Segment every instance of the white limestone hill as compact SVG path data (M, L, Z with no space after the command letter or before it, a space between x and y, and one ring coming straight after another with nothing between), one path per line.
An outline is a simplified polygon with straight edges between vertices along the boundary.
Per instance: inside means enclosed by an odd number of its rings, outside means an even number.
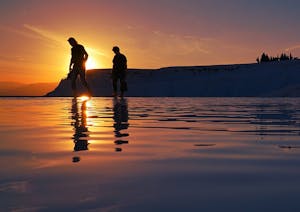
M213 66L197 66L171 67L156 69L129 69L127 77L128 89L126 96L135 96L148 97L152 96L163 97L296 97L300 96L300 60L291 60L293 61L270 62L255 64L219 65ZM112 89L109 69L87 70L87 80L91 87L93 92L93 96L111 96ZM56 89L45 96L72 96L70 80L62 79ZM84 92L79 81L78 82L80 90Z

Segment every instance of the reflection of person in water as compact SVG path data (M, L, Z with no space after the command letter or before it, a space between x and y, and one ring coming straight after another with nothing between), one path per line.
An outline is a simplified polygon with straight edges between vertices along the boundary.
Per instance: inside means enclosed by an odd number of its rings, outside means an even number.
M77 98L73 98L72 103L72 110L71 108L72 116L72 121L71 125L75 126L74 127L74 133L73 137L74 141L74 151L79 151L88 150L88 137L89 137L86 117L87 119L86 110L86 104L88 100L83 101L81 107L81 114L79 114L78 109L78 105ZM78 157L74 157L72 162L78 162L79 158Z
M123 130L124 130L128 129L129 125L128 120L128 107L127 100L124 98L119 99L114 97L113 102L114 107L113 105L114 117L113 115L114 123L114 129L115 137L120 139L115 141L115 144L120 145L129 143L128 142L128 141L123 140L120 138L130 136L128 135L130 134L121 132ZM116 151L122 151L122 149L120 148L116 148Z

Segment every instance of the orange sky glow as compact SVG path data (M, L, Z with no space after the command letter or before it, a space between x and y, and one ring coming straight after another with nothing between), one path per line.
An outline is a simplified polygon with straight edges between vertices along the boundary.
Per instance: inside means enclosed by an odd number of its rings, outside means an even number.
M63 78L67 75L70 56L70 47L67 40L70 36L75 37L80 44L84 45L90 57L87 65L88 69L105 68L110 68L113 55L111 50L114 45L118 45L123 53L127 56L129 68L157 68L169 66L205 65L222 64L245 63L255 62L256 57L264 51L275 55L284 52L291 52L296 56L300 55L300 48L299 31L291 27L299 18L299 13L290 5L273 2L275 6L268 8L268 12L262 8L268 5L257 1L249 3L234 0L227 2L215 0L209 2L199 0L173 1L169 0L155 1L140 0L114 1L98 0L76 0L72 1L62 0L29 1L15 0L0 2L0 36L1 40L0 59L0 70L2 74L0 81L12 81L29 83L42 82L56 82ZM295 1L293 5L300 4Z

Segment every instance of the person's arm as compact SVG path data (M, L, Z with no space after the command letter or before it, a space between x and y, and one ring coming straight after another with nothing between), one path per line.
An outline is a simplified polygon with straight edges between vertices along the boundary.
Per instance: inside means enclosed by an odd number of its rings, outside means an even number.
M67 75L67 79L71 79L72 71L74 63L73 64L72 57L70 60L69 71Z
M73 62L71 58L69 68L69 72L73 71L72 70Z
M84 48L83 47L84 57L84 61L87 61L88 57L88 54Z
M74 64L73 59L73 48L71 51L71 57L69 67L69 73L72 71L73 65Z
M115 55L112 61L113 64L112 69L113 70L117 69L116 68L116 55Z
M125 55L123 55L124 57L124 67L126 71L127 69L127 59Z

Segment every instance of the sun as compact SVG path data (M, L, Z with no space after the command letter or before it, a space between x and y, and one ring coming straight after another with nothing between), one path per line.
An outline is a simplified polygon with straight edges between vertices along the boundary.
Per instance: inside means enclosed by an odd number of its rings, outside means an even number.
M99 67L97 61L93 58L92 57L88 57L88 59L86 63L86 68L87 70L92 69L100 68Z

